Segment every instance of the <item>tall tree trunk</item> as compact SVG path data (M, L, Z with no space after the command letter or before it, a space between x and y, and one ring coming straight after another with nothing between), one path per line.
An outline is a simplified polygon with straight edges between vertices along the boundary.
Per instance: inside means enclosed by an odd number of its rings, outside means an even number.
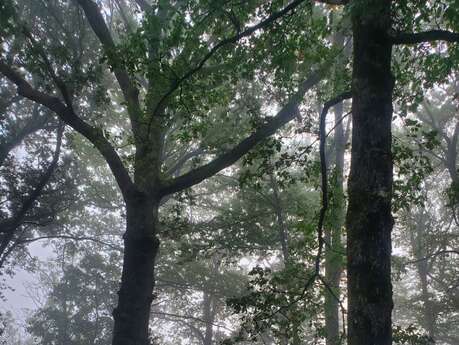
M343 104L341 103L335 107L335 132L334 136L335 146L335 167L333 177L333 197L331 201L330 214L330 226L325 229L325 237L328 244L325 251L325 279L333 294L327 289L325 289L325 301L324 305L325 313L325 321L326 345L337 345L341 343L339 327L339 304L340 290L339 285L343 267L342 253L343 249L341 238L341 231L344 224L345 212L345 207L343 185L344 155L345 151L345 144L344 131L341 119L343 112Z
M156 231L158 224L158 202L139 192L136 196L126 200L127 210L127 228L124 238L125 249L121 285L118 294L118 305L114 311L114 324L113 345L150 345L148 330L151 303L153 298L154 276L154 266L159 247L159 241L156 237Z
M353 124L351 168L348 186L349 202L347 218L348 322L348 345L392 345L392 330L391 313L393 307L391 277L391 232L393 225L393 219L391 215L392 175L391 142L392 96L394 81L391 71L391 44L387 38L391 25L391 0L356 1L352 9L353 41L353 73L352 84L353 94L352 117Z

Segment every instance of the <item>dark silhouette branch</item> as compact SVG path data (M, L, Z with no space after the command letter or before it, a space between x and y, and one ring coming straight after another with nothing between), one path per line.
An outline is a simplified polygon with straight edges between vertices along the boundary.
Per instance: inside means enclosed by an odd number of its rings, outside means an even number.
M322 204L319 215L319 220L317 229L319 242L319 254L316 258L316 274L319 274L320 258L320 251L323 246L323 226L325 221L325 217L328 207L328 184L327 167L325 151L327 134L326 131L326 117L330 108L352 97L352 92L348 91L341 94L330 100L325 103L320 116L319 135L319 152L320 156L321 178Z
M459 249L457 250L441 250L431 254L419 259L405 262L405 264L412 264L428 260L436 257L442 255L455 254L459 255Z
M63 130L65 125L61 124L58 130L56 146L55 150L53 154L52 161L39 179L38 183L25 199L22 203L21 208L10 218L0 223L0 234L9 234L14 232L17 227L21 224L25 216L30 210L35 202L41 195L44 188L51 178L54 171L57 166L61 150Z
M119 246L115 245L98 239L93 237L83 236L66 235L60 234L55 235L41 236L37 237L24 239L17 241L17 245L30 243L42 240L59 239L78 241L90 241L117 251L121 252L124 250Z
M113 147L105 137L101 128L94 127L86 122L76 115L73 109L63 104L59 98L50 95L33 88L19 73L0 59L0 73L2 74L17 86L17 90L18 94L44 106L57 114L61 120L85 137L94 145L105 159L111 170L122 192L125 197L134 190L134 186L127 170L124 166L120 158Z
M50 180L58 164L61 149L63 132L65 124L61 123L58 129L57 136L56 147L52 157L52 161L40 177L37 184L22 203L21 208L10 218L5 220L0 223L0 233L1 237L0 246L0 269L5 261L7 256L11 253L12 249L11 247L8 251L8 247L13 240L17 231L23 222L27 214L32 208L35 203L42 194L43 190Z
M403 44L416 44L426 42L440 41L455 42L459 42L459 33L457 33L445 30L431 30L423 32L415 33L398 33L394 34L391 38L392 43L396 45Z
M316 71L300 85L299 90L280 111L252 134L242 141L232 149L216 158L210 162L183 175L165 182L162 187L160 192L160 196L164 196L178 192L199 183L208 178L214 175L223 169L233 164L254 147L265 139L272 135L278 129L293 119L298 115L298 108L304 94L321 80L321 71Z
M349 0L314 0L315 2L328 4L331 5L345 5L349 3Z

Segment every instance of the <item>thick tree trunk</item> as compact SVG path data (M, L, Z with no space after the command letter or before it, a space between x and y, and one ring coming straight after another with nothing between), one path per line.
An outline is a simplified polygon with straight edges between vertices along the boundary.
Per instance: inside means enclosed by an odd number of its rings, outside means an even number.
M344 155L345 151L345 144L344 131L341 119L343 112L343 104L341 103L335 107L335 130L334 134L335 148L335 167L333 177L333 196L330 207L330 225L325 231L325 235L328 245L325 251L325 279L333 294L327 289L325 289L325 301L324 305L325 313L325 321L326 345L337 345L341 343L339 327L339 305L340 289L339 285L343 267L343 261L342 256L343 248L341 238L345 215L345 207L343 185Z
M352 82L353 94L352 119L353 123L351 168L348 188L349 200L347 223L348 317L348 345L392 345L391 313L393 307L391 277L391 232L393 224L391 213L392 181L391 135L393 77L391 73L391 44L387 38L391 25L390 0L367 0L357 2L352 10L353 35L354 45L353 78Z
M154 276L154 266L159 247L159 240L155 237L158 219L158 202L140 193L127 201L127 230L124 236L125 250L121 284L119 292L118 306L113 312L115 324L112 345L150 345L148 330L151 303L153 298Z

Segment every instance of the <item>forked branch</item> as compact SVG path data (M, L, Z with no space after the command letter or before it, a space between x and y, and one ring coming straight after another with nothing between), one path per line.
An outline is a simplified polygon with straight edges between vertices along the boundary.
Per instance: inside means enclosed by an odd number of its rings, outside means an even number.
M165 182L160 194L162 197L183 190L201 182L206 179L214 175L223 169L233 164L254 147L262 141L272 135L278 129L293 119L297 116L299 106L305 93L321 80L322 71L315 72L301 84L299 90L279 112L272 118L232 149L216 158L207 164L178 177Z

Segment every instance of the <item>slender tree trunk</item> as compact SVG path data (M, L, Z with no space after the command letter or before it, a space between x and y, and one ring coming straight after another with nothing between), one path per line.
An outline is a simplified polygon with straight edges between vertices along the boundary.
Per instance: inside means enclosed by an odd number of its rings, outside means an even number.
M427 276L428 272L428 261L423 259L427 255L424 249L425 229L425 224L427 217L423 209L422 213L416 217L417 219L415 230L411 234L411 245L414 256L417 261L416 265L421 291L421 298L423 302L423 315L424 327L428 334L433 339L435 339L435 328L436 319L431 298L429 293Z
M435 318L436 319L432 301L429 293L427 276L428 272L427 261L422 259L417 265L418 274L420 279L421 291L421 298L423 302L423 309L424 325L427 332L429 336L434 340L436 336L435 328L436 324Z
M343 268L343 263L342 256L343 248L341 238L345 215L345 207L343 185L344 155L345 151L345 144L344 131L341 119L343 112L343 105L342 103L335 106L335 132L334 136L335 146L335 168L333 178L333 197L331 201L330 214L330 226L325 229L325 237L328 244L325 251L325 279L333 294L327 289L325 289L325 301L324 305L325 313L325 319L326 345L336 345L340 344L339 318L339 310L340 306L337 298L340 298L340 289L339 285Z
M213 326L215 319L215 312L214 299L212 295L208 292L204 292L203 305L203 313L205 324L205 332L203 341L203 345L212 345L213 339Z
M159 241L156 237L156 232L158 220L158 202L138 192L138 195L127 200L127 228L124 238L125 249L122 276L117 308L113 311L114 323L113 345L150 345L148 330L151 303L153 299L154 275L154 266L159 247Z
M284 212L282 206L278 185L275 177L271 172L270 177L270 182L273 189L273 207L276 214L277 219L279 236L281 244L284 266L285 266L289 260L288 233L288 230L285 223Z
M391 313L393 307L391 277L391 232L393 225L393 219L391 215L392 175L391 142L392 96L394 81L391 71L391 55L392 47L387 35L391 27L390 0L356 1L352 9L353 38L354 44L352 89L353 93L352 118L353 123L351 168L348 187L349 201L347 217L348 322L348 345L392 345L392 330Z

